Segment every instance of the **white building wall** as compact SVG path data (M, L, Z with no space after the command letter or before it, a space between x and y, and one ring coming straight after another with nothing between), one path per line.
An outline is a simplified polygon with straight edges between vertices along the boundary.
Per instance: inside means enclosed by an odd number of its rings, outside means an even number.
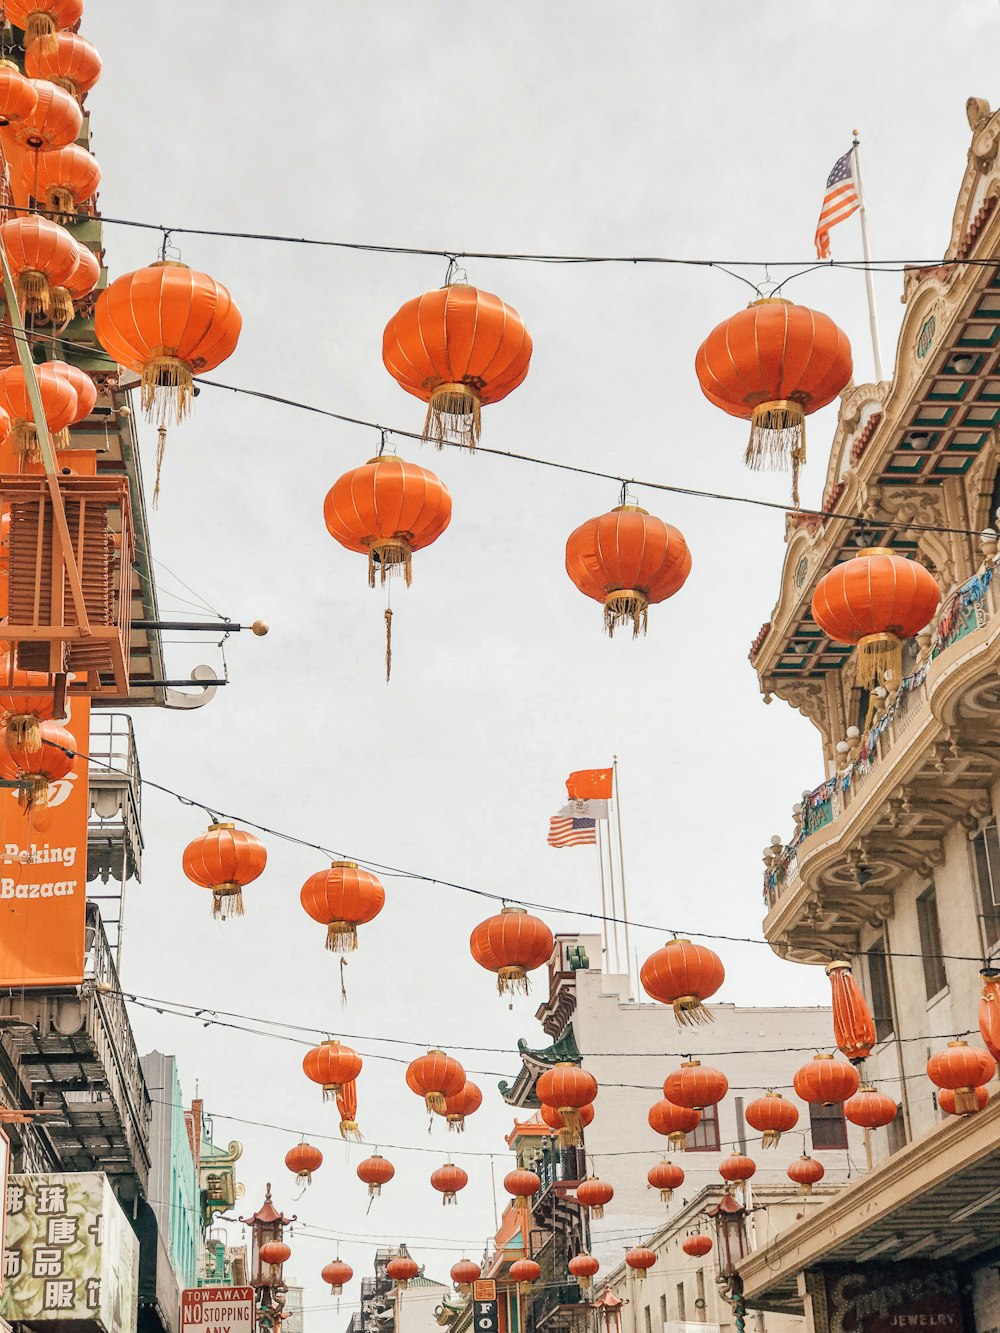
M600 1088L592 1124L584 1131L590 1170L615 1186L615 1197L601 1220L591 1220L592 1248L605 1270L621 1261L624 1249L652 1232L708 1184L719 1185L718 1165L725 1156L742 1148L740 1136L743 1132L746 1152L758 1163L754 1186L781 1185L793 1189L785 1173L789 1162L807 1150L826 1167L825 1183L841 1184L865 1169L863 1132L848 1124L849 1150L813 1150L808 1107L793 1096L792 1075L817 1050L832 1050L832 1017L827 1008L738 1008L732 1005L711 1004L714 1022L700 1027L679 1027L670 1008L651 1002L628 1002L625 978L607 977L595 970L575 973L576 1009L571 1022L584 1067L596 1077ZM724 1071L731 1089L719 1108L720 1151L676 1151L647 1125L648 1108L662 1097L662 1080L689 1054ZM799 1124L774 1149L762 1150L759 1135L744 1124L737 1112L736 1098L747 1103L770 1088L781 1090L800 1112ZM685 1171L685 1183L668 1206L647 1186L647 1170L662 1157L669 1157ZM595 936L580 938L591 958L600 958L600 942Z
M978 1008L982 986L976 957L983 947L980 923L980 902L969 832L956 825L944 839L942 863L929 875L910 874L893 895L893 914L884 925L896 1031L876 1048L865 1067L880 1089L901 1103L908 1138L918 1137L946 1117L935 1107L935 1088L926 1075L926 1059L957 1033L970 1032L969 1043L982 1045L978 1032ZM960 956L942 959L947 984L933 995L928 995L916 900L934 885L943 954ZM873 1157L877 1163L888 1157L893 1141L887 1128L871 1134ZM872 1004L870 965L866 959L853 968ZM879 943L880 932L867 927L861 939L865 951ZM994 788L993 803L997 810L1000 790Z
M446 1286L436 1284L425 1286L412 1284L405 1289L397 1292L396 1297L399 1302L399 1319L395 1322L399 1333L440 1333L440 1327L435 1318L435 1310L449 1290Z

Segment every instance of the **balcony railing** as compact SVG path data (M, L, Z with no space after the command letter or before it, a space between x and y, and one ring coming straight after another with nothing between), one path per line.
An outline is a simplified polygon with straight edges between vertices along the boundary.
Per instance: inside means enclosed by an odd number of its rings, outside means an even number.
M879 775L889 755L901 744L906 734L928 706L927 674L930 664L945 651L991 621L997 615L998 601L993 585L994 572L1000 562L999 556L954 593L941 611L927 660L902 681L895 697L863 739L853 761L815 789L804 794L798 816L800 825L792 840L769 856L764 876L764 900L769 911L799 881L798 852L804 840L839 819L865 795L866 789Z

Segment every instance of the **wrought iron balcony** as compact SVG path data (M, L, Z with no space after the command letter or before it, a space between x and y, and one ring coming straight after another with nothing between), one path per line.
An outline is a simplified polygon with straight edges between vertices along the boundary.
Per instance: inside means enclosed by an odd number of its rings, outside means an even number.
M909 866L933 865L940 855L940 839L957 820L971 826L989 810L988 789L1000 771L1000 695L996 680L1000 656L1000 596L994 582L996 559L955 592L940 611L932 640L926 641L919 663L837 773L804 796L797 809L797 831L787 845L774 847L765 856L764 896L768 914L764 929L774 946L804 961L817 961L824 949L809 957L808 930L799 919L798 900L817 893L824 912L841 913L841 927L825 919L827 958L833 932L839 929L846 949L860 921L884 917L896 878Z
M88 881L113 879L123 883L130 879L141 880L141 857L143 846L141 827L141 776L131 719L127 714L95 712L92 717L90 737L91 763L89 769L91 815L88 827Z
M44 1129L64 1171L103 1171L112 1178L120 1198L129 1199L146 1190L150 1160L148 1139L150 1103L114 960L96 903L87 902L85 976L80 987L38 988L0 992L0 1019L15 1020L5 1041L21 1079L30 1088L35 1107L55 1113Z

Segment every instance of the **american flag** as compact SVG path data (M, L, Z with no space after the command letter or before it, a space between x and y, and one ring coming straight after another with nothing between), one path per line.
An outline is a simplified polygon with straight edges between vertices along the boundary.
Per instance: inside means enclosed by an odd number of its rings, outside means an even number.
M555 816L550 818L550 825L547 841L550 846L559 848L583 845L596 845L596 821L592 818L568 817Z
M847 219L861 206L853 173L853 148L837 160L827 180L825 193L815 235L815 243L818 258L827 258L831 255L829 233L831 227Z

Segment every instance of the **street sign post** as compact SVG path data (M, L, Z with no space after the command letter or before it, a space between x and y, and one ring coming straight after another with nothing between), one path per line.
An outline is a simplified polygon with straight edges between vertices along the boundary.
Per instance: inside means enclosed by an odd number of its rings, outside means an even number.
M254 1292L251 1286L237 1287L207 1286L199 1288L183 1290L181 1294L181 1333L254 1333Z

